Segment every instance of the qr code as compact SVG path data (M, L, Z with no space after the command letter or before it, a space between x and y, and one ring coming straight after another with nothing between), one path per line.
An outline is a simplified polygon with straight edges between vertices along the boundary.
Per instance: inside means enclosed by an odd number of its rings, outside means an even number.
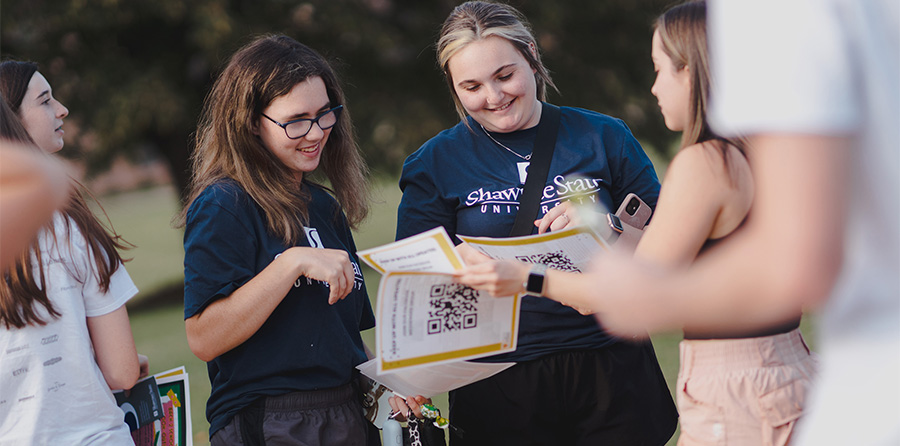
M515 256L518 260L530 263L539 263L547 265L548 267L563 271L581 273L582 271L575 266L574 262L563 253L563 251L555 251L557 252L552 252L537 254L526 256Z
M436 334L447 331L455 331L477 327L477 315L478 291L460 284L453 283L451 284L441 284L433 285L430 291L430 305L427 334Z

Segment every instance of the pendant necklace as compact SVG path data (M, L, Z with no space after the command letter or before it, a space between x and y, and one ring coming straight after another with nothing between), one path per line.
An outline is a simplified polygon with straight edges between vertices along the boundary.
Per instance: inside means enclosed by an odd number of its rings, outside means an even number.
M529 162L532 155L530 152L526 157L518 153L501 143L492 136L480 122L479 124L486 135L496 144L503 148L509 152L522 159Z

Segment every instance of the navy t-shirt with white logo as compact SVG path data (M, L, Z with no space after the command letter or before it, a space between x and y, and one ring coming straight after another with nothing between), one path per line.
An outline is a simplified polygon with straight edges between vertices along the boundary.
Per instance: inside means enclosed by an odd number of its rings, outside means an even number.
M207 408L211 435L226 425L238 411L260 397L279 395L291 392L335 387L349 383L354 376L355 366L365 361L366 357L360 331L374 327L375 321L364 283L350 229L336 201L323 189L305 182L303 186L310 193L309 220L305 239L298 246L347 250L354 265L355 275L354 289L347 297L332 305L328 304L329 289L327 284L301 276L259 330L245 342L207 363L212 388ZM237 183L231 180L224 180L206 188L188 210L184 241L185 251L185 319L201 313L207 305L230 294L253 278L289 247L268 231L263 211Z
M470 118L438 134L405 160L400 182L403 195L398 211L397 240L443 225L454 242L459 242L455 235L507 237L514 222L529 162L522 157L532 152L537 127L505 134L491 133L492 141L476 121ZM624 122L602 114L578 108L561 107L560 128L537 218L541 218L551 208L566 200L576 203L597 203L614 212L629 193L635 193L653 208L656 204L660 185L651 162ZM527 296L523 299L517 351L492 357L484 361L521 361L534 359L556 351L598 348L615 341L598 326L595 317L581 315L575 310L548 299Z

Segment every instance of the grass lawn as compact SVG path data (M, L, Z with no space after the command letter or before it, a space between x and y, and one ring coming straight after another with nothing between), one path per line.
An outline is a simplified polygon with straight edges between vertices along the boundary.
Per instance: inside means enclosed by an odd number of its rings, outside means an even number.
M133 259L126 263L126 267L141 293L134 299L141 299L165 287L183 282L183 259L182 230L173 228L171 221L180 208L174 187L157 187L102 197L101 202L115 229L126 240L136 246L133 250L123 252L123 257Z
M150 358L151 373L156 373L182 365L186 366L190 377L190 382L194 444L200 446L208 444L208 423L205 417L205 405L210 389L205 363L194 356L188 348L184 328L182 303L178 301L149 305L147 298L169 287L179 287L183 280L183 264L182 231L171 227L171 220L178 210L177 196L172 188L160 187L104 197L102 202L116 230L127 240L137 246L125 255L134 259L125 265L140 290L139 295L129 303L131 322L138 350ZM373 205L370 217L355 235L358 249L362 250L392 241L396 224L396 210L400 195L395 180L376 182L373 186ZM655 335L653 341L659 361L671 389L673 390L678 369L678 344L681 334ZM377 292L379 274L364 265L367 286L373 303ZM374 330L369 330L362 335L368 345L374 346ZM435 399L438 406L446 411L448 405L445 393ZM804 318L804 333L811 334L812 327L808 319ZM675 445L675 436L668 444Z

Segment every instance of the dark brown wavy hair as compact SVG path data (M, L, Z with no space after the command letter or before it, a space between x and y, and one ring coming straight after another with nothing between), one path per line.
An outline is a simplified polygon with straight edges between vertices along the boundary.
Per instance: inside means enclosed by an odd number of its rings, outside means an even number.
M326 60L312 49L285 35L267 35L258 38L237 51L219 76L206 99L196 135L194 152L192 156L192 179L188 198L177 222L178 226L184 226L187 210L204 189L224 179L235 180L263 210L267 220L268 230L287 244L294 244L304 237L303 225L308 221L309 192L298 183L289 169L265 147L260 138L251 131L252 125L262 119L262 112L275 99L287 94L298 84L312 77L320 77L324 82L331 107L345 105L338 122L332 129L317 170L327 178L332 192L344 210L351 227L356 227L368 213L367 169L359 150L345 98L336 74ZM305 174L302 182L311 181Z
M23 328L27 325L43 325L48 322L40 317L38 306L43 306L50 317L55 318L62 315L54 307L46 292L47 287L43 266L42 255L38 242L34 240L29 248L19 255L0 280L0 324L8 328ZM95 266L95 271L102 291L108 291L111 277L123 261L117 249L126 249L132 247L112 230L108 232L89 208L83 194L90 192L75 179L70 179L75 187L68 203L60 212L67 222L74 222L85 238ZM25 128L18 113L28 85L38 66L33 62L5 61L0 64L0 106L0 129L2 137L24 143L40 152ZM51 222L44 228L56 242L60 241ZM6 98L11 98L16 101L9 104ZM67 231L65 239L70 239Z

